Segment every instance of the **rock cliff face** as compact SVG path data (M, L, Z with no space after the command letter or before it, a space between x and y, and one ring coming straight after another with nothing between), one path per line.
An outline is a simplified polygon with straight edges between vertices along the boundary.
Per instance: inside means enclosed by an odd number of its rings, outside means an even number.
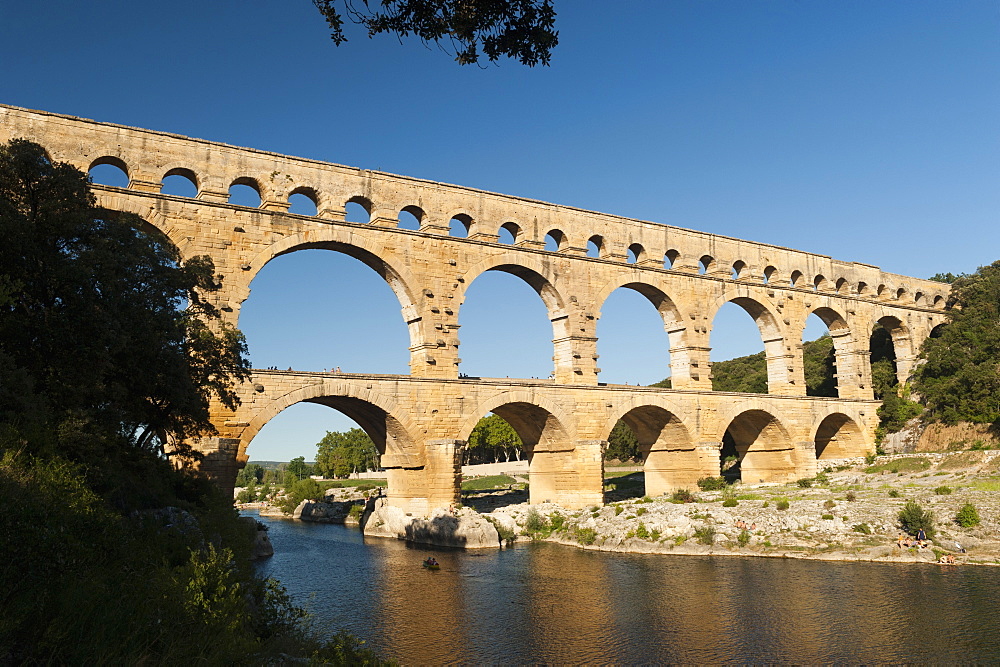
M306 521L322 523L345 523L351 507L354 503L346 502L321 502L304 500L295 508L290 518Z
M468 510L459 510L455 515L444 509L436 509L428 519L409 516L401 509L387 505L383 497L370 502L361 523L365 536L390 537L428 545L464 548L499 548L501 539L495 527L479 514Z

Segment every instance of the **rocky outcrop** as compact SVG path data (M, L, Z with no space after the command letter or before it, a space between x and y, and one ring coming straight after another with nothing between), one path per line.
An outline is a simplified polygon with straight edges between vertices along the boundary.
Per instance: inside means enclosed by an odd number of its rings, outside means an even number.
M291 518L305 521L321 523L345 523L351 508L355 504L351 502L322 502L307 500L303 500L291 514Z
M368 536L397 538L416 543L440 546L472 549L477 548L499 548L500 538L497 529L481 515L471 510L463 509L454 514L444 509L435 510L429 518L411 517L399 508L387 505L384 497L370 501L361 523L364 534Z

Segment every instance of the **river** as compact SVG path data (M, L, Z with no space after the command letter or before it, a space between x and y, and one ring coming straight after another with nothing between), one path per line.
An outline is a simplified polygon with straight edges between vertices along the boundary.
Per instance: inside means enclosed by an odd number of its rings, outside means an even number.
M310 611L320 629L348 629L383 656L406 664L643 663L1000 662L1000 617L995 610L1000 594L1000 568L825 562L767 558L676 556L603 553L544 543L526 544L503 550L461 551L416 547L400 541L363 537L356 528L265 518L276 555L259 565L260 573L279 579L296 601ZM441 563L440 571L425 571L419 563L430 554Z

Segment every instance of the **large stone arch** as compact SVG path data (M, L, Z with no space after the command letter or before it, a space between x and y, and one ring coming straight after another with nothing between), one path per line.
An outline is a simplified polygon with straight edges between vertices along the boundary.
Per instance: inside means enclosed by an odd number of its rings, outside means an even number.
M805 387L796 387L794 368L788 361L795 356L791 347L786 339L786 330L770 305L747 286L738 285L733 288L728 288L710 306L706 316L713 325L719 310L725 303L733 303L747 312L757 325L763 343L767 365L768 381L768 393L784 395L795 394L804 394ZM796 349L800 341L796 341Z
M393 291L400 303L402 316L408 328L411 348L418 346L423 342L422 320L418 300L415 295L417 282L407 269L390 262L379 254L380 246L352 229L326 227L319 230L303 232L283 239L264 248L244 266L244 271L237 276L239 294L233 295L240 304L250 296L250 283L269 261L279 256L307 249L323 249L338 252L359 260L382 277Z
M178 229L176 225L171 224L171 218L165 214L162 209L152 206L147 202L125 195L119 191L105 190L105 186L92 186L92 191L96 195L99 206L107 209L120 212L133 214L140 218L145 224L140 227L144 232L156 234L166 238L178 251L185 260L193 254L189 249L192 243L182 230Z
M879 309L874 315L869 325L869 335L875 327L880 325L888 331L892 340L895 359L897 379L900 385L908 383L915 359L917 346L913 339L912 332L907 323L897 315L884 309Z
M668 337L670 359L671 377L676 379L679 387L684 384L683 379L690 376L690 360L686 352L688 344L687 328L685 324L683 315L673 299L660 287L632 274L625 274L608 281L598 292L594 300L593 310L597 318L608 298L618 289L623 288L631 289L646 298L659 314Z
M524 444L529 466L529 498L531 503L554 502L574 508L588 503L576 501L577 496L592 497L596 494L599 499L603 484L599 466L595 479L589 481L597 486L587 495L585 486L588 475L577 456L574 425L567 414L557 406L536 396L531 392L505 392L480 402L473 414L459 430L459 439L466 442L478 419L490 411L508 422L518 434Z
M666 397L649 396L635 398L616 408L612 417L605 423L604 440L608 438L612 428L619 419L625 422L637 437L644 467L645 495L653 496L666 494L683 488L693 489L698 479L705 476L704 463L699 454L692 428L685 422L684 416L687 411Z
M303 402L320 404L340 411L358 423L373 441L382 454L395 459L401 459L413 466L422 464L422 452L412 435L417 430L410 418L397 403L393 397L368 390L358 383L335 379L328 379L320 382L297 388L272 398L248 416L247 423L240 436L238 459L244 462L247 458L246 451L253 439L266 424L278 414L292 405Z
M846 315L843 311L825 303L808 309L797 326L800 341L810 315L815 314L826 326L833 342L836 368L835 379L836 397L849 398L865 398L861 391L866 384L865 379L868 375L863 367L865 361L863 351L859 354L854 336Z
M752 407L741 402L739 406L720 414L718 435L722 454L731 446L735 449L739 478L745 483L787 482L796 478L800 472L795 444L783 420L767 406Z
M824 417L816 429L814 438L816 458L819 460L852 458L866 455L870 449L863 430L853 418L842 412L833 412Z
M508 252L485 259L466 271L459 283L462 287L456 301L458 307L457 318L461 324L461 309L464 303L466 293L476 279L488 271L500 271L514 276L524 281L538 294L547 311L552 327L553 346L558 341L565 341L570 338L572 329L571 314L567 301L555 284L555 276L551 266L551 260L543 261L532 255L526 256L522 253ZM572 362L564 359L558 350L554 350L556 376L560 371L559 365Z

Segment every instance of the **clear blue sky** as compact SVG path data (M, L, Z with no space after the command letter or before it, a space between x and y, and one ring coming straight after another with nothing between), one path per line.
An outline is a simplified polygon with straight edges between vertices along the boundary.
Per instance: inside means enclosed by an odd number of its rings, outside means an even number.
M355 30L349 43L336 49L310 0L187 2L70 2L0 3L0 102L8 103L512 194L812 251L922 278L943 271L967 272L1000 258L1000 7L996 0L915 1L655 0L624 2L556 0L560 41L550 68L529 69L512 62L480 68L460 67L435 48L387 37L369 40ZM368 372L407 372L406 331L391 291L372 271L343 255L316 251L278 258L257 277L241 318L255 365ZM475 375L546 376L551 370L551 328L536 294L512 276L487 274L472 285L461 315L462 371ZM667 375L666 337L652 307L637 295L620 289L604 307L599 327L602 381L649 384ZM296 406L279 415L250 446L251 459L312 458L322 433L354 425L337 412L316 406ZM715 320L713 359L725 359L763 349L750 318L731 305Z

